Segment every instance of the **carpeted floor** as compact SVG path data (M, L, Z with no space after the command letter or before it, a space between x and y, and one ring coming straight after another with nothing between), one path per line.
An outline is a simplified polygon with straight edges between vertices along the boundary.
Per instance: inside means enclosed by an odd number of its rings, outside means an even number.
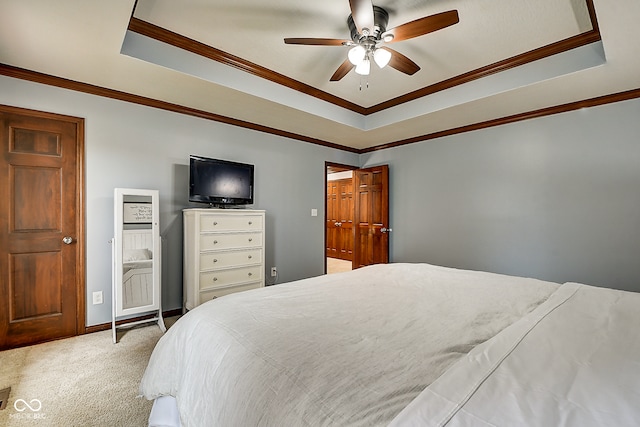
M346 271L350 271L352 268L352 262L335 258L327 257L327 274L337 273Z
M118 331L119 344L113 344L110 330L42 344L0 352L0 390L11 386L11 394L5 409L0 411L0 426L7 426L146 426L152 403L138 396L138 385L152 351L162 333L157 325L150 324ZM32 409L26 406L25 401Z

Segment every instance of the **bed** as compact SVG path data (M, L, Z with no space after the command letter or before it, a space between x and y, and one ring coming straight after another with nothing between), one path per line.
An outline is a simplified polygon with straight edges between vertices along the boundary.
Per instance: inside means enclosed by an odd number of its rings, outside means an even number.
M634 425L629 421L640 419L635 403L640 397L640 295L573 283L559 284L532 279L419 264L390 264L373 266L225 296L199 306L178 320L157 343L140 385L141 395L155 400L149 425L218 426L393 426Z

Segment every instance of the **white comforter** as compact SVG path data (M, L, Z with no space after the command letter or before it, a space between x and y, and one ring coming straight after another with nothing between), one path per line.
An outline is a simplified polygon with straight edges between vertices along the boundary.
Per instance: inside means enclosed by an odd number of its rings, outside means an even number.
M186 426L307 426L340 425L367 426L386 425L422 391L462 356L533 310L558 288L557 284L536 280L417 264L393 264L367 267L346 273L324 276L226 296L199 306L178 321L159 342L151 358L141 384L141 393L149 399L169 394L176 398L182 424Z
M498 426L559 426L592 427L611 426L619 427L640 425L640 294L569 283L564 285L545 302L529 315L506 329L502 333L471 351L416 398L392 423L393 427L421 426L479 427Z

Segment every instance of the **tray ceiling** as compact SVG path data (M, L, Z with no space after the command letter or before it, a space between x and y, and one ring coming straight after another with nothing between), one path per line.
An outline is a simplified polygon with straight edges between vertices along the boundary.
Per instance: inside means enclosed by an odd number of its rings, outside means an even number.
M382 0L375 3L389 12L389 27L448 10L458 10L459 24L390 46L422 67L411 77L389 67L380 70L374 64L367 78L351 72L338 82L329 82L330 76L346 58L348 47L285 45L285 37L350 38L346 21L350 11L348 0L305 2L290 0L257 1L187 0L117 0L109 2L4 0L0 16L0 63L183 107L234 124L261 130L270 130L299 139L358 150L420 138L443 131L640 87L637 39L640 33L633 17L640 16L640 4L631 0L612 2L601 0L539 0L534 2L450 0L446 1Z

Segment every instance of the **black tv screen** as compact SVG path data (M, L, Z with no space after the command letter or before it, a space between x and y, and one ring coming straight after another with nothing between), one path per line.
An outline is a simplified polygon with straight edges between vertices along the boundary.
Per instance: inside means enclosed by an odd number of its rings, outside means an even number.
M250 164L240 163L191 155L190 160L190 172L189 201L194 202L207 203L218 206L233 205L253 204L254 192L254 166Z

